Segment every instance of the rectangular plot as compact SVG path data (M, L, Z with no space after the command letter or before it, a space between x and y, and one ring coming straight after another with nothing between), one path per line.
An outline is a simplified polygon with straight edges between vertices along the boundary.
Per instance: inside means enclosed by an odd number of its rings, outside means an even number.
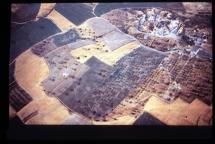
M52 92L53 92L55 96L59 96L61 95L69 89L73 84L74 83L77 81L81 82L79 81L81 80L83 75L89 70L89 67L87 65L83 64L81 65L79 66L81 67L78 67L77 71L73 73L73 78L72 76L68 78L63 80L60 84L57 85L57 88L53 89ZM66 95L68 94L66 93L65 93Z
M76 42L68 44L68 47L71 49L75 49L88 45L95 44L97 43L92 40L88 39L85 40L79 40Z
M49 94L59 95L64 91L62 86L69 83L72 84L72 83L78 75L80 76L81 72L88 68L86 67L88 66L84 66L84 64L81 64L77 61L71 56L70 57L68 49L61 48L53 52L48 54L45 58L48 63L49 69L49 74L48 78L43 81L42 84L46 93Z
M44 57L45 56L50 52L56 49L57 47L54 43L50 42L54 39L51 37L49 38L48 38L38 43L32 47L31 48L32 52L37 55L41 57Z
M55 35L53 38L54 40L53 39L54 44L58 47L74 42L78 39L80 38L78 34L75 29L72 29L62 34Z
M100 61L94 57L91 57L86 63L90 68L81 78L73 83L73 85L60 96L59 97L68 107L79 112L79 110L82 111L82 107L80 110L80 108L84 103L84 106L88 106L85 102L85 98L86 100L89 95L88 94L94 90L102 85L104 79L106 78L105 73L109 73L110 70L112 70L112 67L105 64Z
M92 17L94 17L94 16L92 12L92 8L84 4L80 3L76 3L68 4L70 3L62 4L58 3L60 4L56 4L55 9L57 11L60 13L69 20L76 25L80 25L82 23L86 20Z
M115 31L113 31L103 36L104 41L105 43L112 51L122 46L127 44L128 43L136 40L135 38L131 36L117 30Z
M96 36L101 36L114 30L116 30L116 27L110 23L106 20L102 18L94 17L96 18L92 18L87 21L86 22L89 27L94 31Z

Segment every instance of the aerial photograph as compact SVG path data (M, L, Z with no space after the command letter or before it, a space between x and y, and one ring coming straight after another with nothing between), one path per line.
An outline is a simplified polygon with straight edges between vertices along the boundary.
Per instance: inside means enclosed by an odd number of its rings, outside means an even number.
M128 125L205 126L212 126L213 71L212 66L213 61L212 52L212 3L208 2L149 2L133 3L128 3L15 3L11 3L10 34L9 84L9 121L16 120L25 125Z

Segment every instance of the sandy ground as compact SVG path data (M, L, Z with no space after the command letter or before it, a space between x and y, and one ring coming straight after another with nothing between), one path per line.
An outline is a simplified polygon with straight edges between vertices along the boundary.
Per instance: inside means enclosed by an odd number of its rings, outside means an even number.
M39 111L39 114L33 118L29 121L26 122L29 124L61 124L69 114L68 110L54 97L51 97L47 96L40 85L41 81L43 81L48 75L49 71L44 59L37 56L32 53L30 49L29 49L17 58L15 68L15 78L18 84L27 92L32 96L33 100L20 111L16 114L22 119L23 119L31 113L35 111Z
M52 20L53 23L57 25L58 29L59 28L63 31L69 30L70 29L74 27L77 27L67 19L64 17L59 13L55 10L54 10L46 17L51 20Z
M166 103L162 101L156 97L151 97L144 107L144 111L146 111L148 112L163 122L169 125L208 125L210 122L211 117L212 119L212 108L207 105L201 101L197 99L196 99L190 104L186 102L179 98L174 101L173 103L169 104Z
M55 7L56 3L41 3L39 11L37 15L37 18L44 17L48 15L53 9Z

